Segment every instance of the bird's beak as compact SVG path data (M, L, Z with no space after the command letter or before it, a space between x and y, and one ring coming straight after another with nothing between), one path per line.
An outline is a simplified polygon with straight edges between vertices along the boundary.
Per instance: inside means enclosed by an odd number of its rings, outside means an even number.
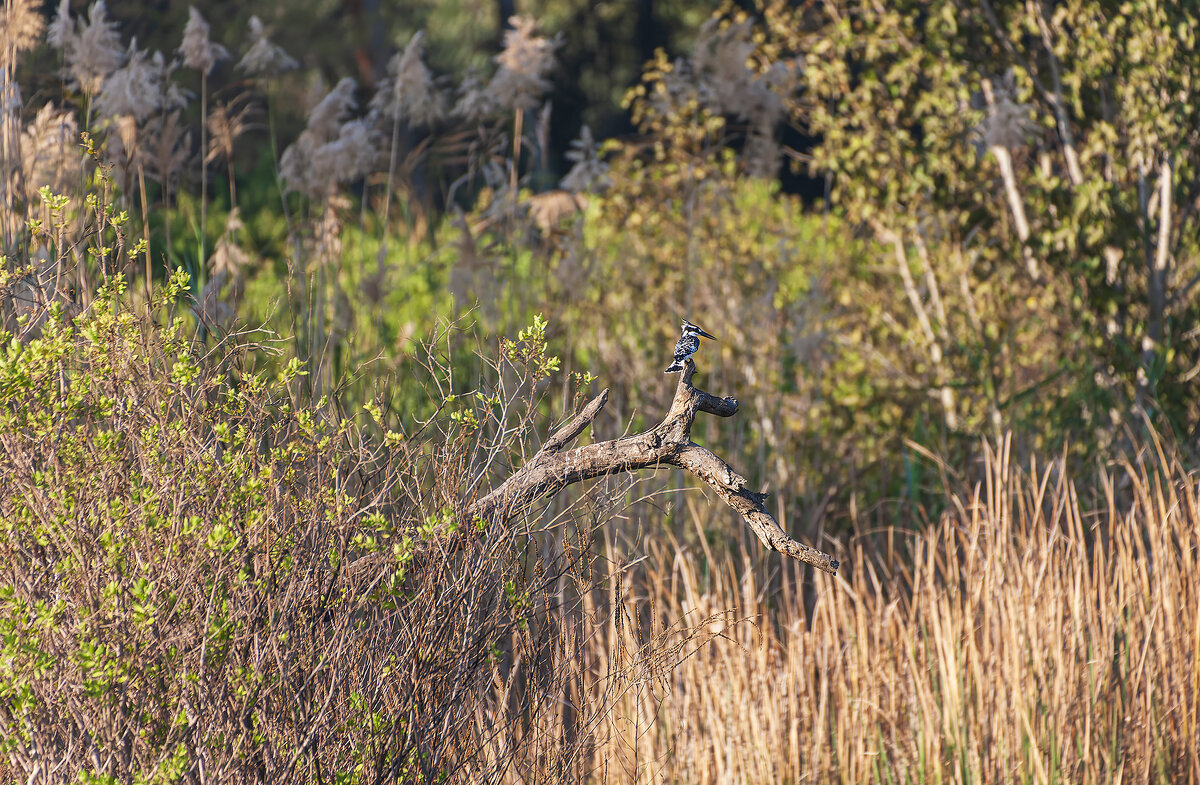
M698 328L698 334L713 340L719 340L715 336L708 333Z

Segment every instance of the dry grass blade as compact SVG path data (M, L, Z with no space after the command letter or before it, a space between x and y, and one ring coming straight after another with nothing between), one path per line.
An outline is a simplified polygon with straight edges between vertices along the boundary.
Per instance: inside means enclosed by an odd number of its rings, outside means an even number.
M1200 757L1192 740L1200 710L1196 655L1200 635L1200 592L1194 579L1200 545L1198 483L1165 453L1107 480L1127 483L1130 493L1094 511L1083 507L1070 482L1017 472L1002 452L989 460L993 505L962 499L931 529L910 539L911 575L879 581L885 534L859 543L847 582L819 579L802 602L751 591L757 573L730 564L702 578L698 553L655 546L632 576L632 585L658 616L650 625L695 618L697 609L731 609L736 620L678 664L665 693L624 691L596 744L594 762L623 761L619 778L628 782L877 781L1069 781L1099 783L1130 776L1149 782L1196 782ZM613 629L601 628L587 647L588 662L609 662L628 645ZM802 587L801 575L792 574L787 584ZM1098 516L1099 524L1086 528L1081 522Z

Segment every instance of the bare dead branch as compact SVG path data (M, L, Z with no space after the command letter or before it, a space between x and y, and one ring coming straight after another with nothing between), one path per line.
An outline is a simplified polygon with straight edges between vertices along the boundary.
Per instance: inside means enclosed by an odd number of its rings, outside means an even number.
M557 452L564 446L578 436L595 418L606 404L608 399L609 390L606 388L584 407L581 412L565 424L548 439L542 448L542 452L552 453Z
M721 398L695 388L691 382L697 368L689 359L679 381L670 410L657 426L638 434L564 450L566 443L578 436L599 413L609 398L607 388L549 439L543 448L531 460L492 491L465 509L464 520L477 522L481 528L501 526L539 500L553 495L572 483L645 468L676 467L689 471L714 489L728 505L739 513L766 547L833 574L840 564L836 559L789 537L762 505L767 495L749 489L746 479L734 472L719 456L689 440L691 428L698 411L727 418L737 412L738 402L734 397Z

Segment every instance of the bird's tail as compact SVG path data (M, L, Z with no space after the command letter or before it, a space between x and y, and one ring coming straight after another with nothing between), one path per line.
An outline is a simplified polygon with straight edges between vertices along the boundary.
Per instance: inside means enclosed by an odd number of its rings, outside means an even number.
M664 372L667 373L679 372L684 370L685 366L684 362L680 360L675 360L671 365L666 368Z

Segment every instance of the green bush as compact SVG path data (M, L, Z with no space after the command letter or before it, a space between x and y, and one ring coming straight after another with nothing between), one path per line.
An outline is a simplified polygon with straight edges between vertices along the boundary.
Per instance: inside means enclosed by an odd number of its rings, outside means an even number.
M119 276L101 285L92 309L67 322L57 308L37 339L0 336L0 558L8 567L0 583L0 741L9 775L25 779L53 752L66 768L62 778L101 782L179 782L202 775L215 782L231 778L437 781L468 765L478 765L482 740L471 713L486 702L494 667L544 636L545 592L553 590L566 567L550 561L534 581L523 565L530 543L503 535L475 538L451 552L464 485L518 429L511 419L497 430L499 399L480 394L463 404L448 395L418 436L389 430L378 407L349 418L324 401L306 405L299 382L309 370L295 358L265 371L244 335L206 347L186 332L177 310L188 288L187 274L178 271L145 311L132 311ZM547 361L537 328L509 354L539 368Z

